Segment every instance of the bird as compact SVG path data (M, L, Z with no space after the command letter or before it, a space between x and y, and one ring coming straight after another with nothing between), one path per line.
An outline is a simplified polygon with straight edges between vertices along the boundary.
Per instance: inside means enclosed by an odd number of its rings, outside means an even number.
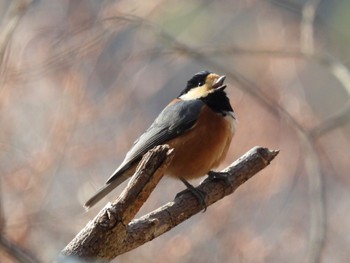
M187 81L187 84L180 94L165 107L150 126L133 144L122 162L101 188L83 205L87 209L92 207L115 188L133 175L139 162L145 153L157 145L167 144L174 149L174 156L165 173L168 176L180 179L193 194L203 203L203 194L198 191L188 180L197 178L207 175L220 178L219 173L213 171L225 158L236 130L237 123L235 114L225 90L227 86L224 82L226 78L210 71L205 70L197 73Z

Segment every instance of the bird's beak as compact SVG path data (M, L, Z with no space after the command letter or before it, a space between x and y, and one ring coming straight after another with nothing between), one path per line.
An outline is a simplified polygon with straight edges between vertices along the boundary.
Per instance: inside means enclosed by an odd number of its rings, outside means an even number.
M222 88L227 86L225 84L225 86L223 85L226 78L226 76L222 75L224 76L220 76L213 85L212 88L214 90L218 90L218 89L222 90L225 88Z

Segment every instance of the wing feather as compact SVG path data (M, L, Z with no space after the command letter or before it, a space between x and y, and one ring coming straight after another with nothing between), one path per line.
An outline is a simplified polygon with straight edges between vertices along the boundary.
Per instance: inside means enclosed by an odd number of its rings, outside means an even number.
M136 162L139 161L146 152L156 146L164 143L191 129L194 126L202 108L205 104L200 100L189 100L185 101L179 101L170 105L163 110L144 134L142 134L138 140L134 142L133 146L127 154L123 162L106 182L107 184L113 181Z

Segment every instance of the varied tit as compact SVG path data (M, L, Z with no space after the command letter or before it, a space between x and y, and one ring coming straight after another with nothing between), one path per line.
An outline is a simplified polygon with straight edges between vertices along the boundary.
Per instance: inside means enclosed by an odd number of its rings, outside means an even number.
M166 106L148 129L136 140L131 148L126 155L124 160L101 189L85 203L85 207L89 209L115 188L134 174L136 168L143 155L149 150L158 145L167 144L174 149L174 156L172 161L166 171L166 175L178 178L200 199L202 198L200 194L187 180L196 178L213 173L212 169L217 167L221 163L225 157L236 129L236 119L228 97L225 91L226 85L224 85L225 76L220 76L214 73L207 71L201 71L193 76L187 83L186 88L181 92L179 96Z

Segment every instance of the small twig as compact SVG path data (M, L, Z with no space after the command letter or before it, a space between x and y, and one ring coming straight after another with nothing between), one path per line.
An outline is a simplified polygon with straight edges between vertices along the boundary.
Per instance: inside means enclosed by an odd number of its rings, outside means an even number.
M307 262L312 263L316 263L320 261L322 251L324 246L326 217L324 198L323 180L317 154L316 153L313 142L309 136L304 136L300 137L305 141L306 152L308 153L306 156L305 165L307 172L310 207L310 222L309 245L307 256ZM311 57L315 53L314 36L314 22L316 13L320 0L309 0L303 5L302 12L302 18L300 26L301 35L300 38L301 41L300 45L301 51Z
M5 68L6 60L6 54L7 48L18 25L21 19L25 14L31 4L33 4L35 0L19 0L17 1L13 1L6 16L7 20L3 27L1 27L0 34L0 77L3 77L6 71L6 66Z
M4 232L5 224L5 218L3 209L2 200L3 196L2 195L2 181L1 179L3 178L0 178L0 235Z
M343 107L333 114L326 119L320 124L311 130L310 133L311 138L315 140L316 139L320 137L324 134L350 122L350 102L348 101Z
M15 244L8 240L5 236L0 233L0 249L1 249L18 262L21 263L38 263L41 261L39 261L32 255L27 251Z
M198 202L198 201L189 191L185 191L170 202L148 214L138 219L130 221L153 189L163 174L171 158L171 154L167 151L165 156L164 148L158 149L165 159L159 158L156 163L154 159L157 155L157 149L146 155L128 187L114 203L108 205L96 216L94 220L88 223L85 227L67 246L61 253L66 256L76 256L85 259L97 259L108 261L149 241L163 234L202 210L202 206ZM230 184L224 184L219 181L215 181L208 179L204 180L197 188L207 194L205 203L209 206L226 196L234 192L238 187L265 167L272 161L279 151L272 151L266 148L259 147L255 147L228 167L223 172L227 173ZM145 186L139 183L140 179L147 183ZM156 173L152 178L151 170ZM146 179L141 178L147 175Z
M301 32L301 38L300 36L301 44L300 42L301 50L306 54L310 54L310 55L314 54L315 47L314 46L314 22L317 8L320 0L308 0L305 4L302 9L302 19L300 28Z
M319 158L316 152L315 146L310 136L308 139L304 139L303 145L306 153L305 158L305 167L307 171L308 186L309 190L308 192L309 196L310 208L310 228L308 249L307 253L306 262L311 263L315 263L320 262L322 252L324 245L325 239L326 219L326 215L324 199L324 186L323 177L321 171Z

